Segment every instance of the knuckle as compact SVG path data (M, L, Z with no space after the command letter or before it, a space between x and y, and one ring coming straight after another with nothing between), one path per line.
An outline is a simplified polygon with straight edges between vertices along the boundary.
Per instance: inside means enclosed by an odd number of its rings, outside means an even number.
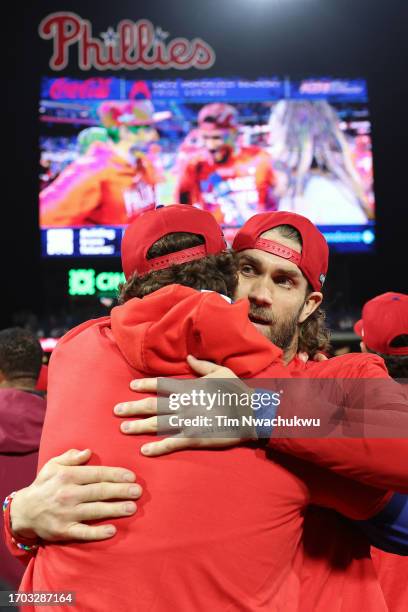
M64 539L74 539L78 540L86 538L85 537L85 533L86 529L85 525L84 525L80 523L70 524L64 531L64 534L61 534Z
M89 492L90 492L89 497L89 501L93 502L98 500L103 499L104 495L106 496L107 492L107 488L108 486L107 484L95 483L90 487Z
M38 477L42 480L47 480L51 478L54 475L55 471L53 465L48 462L43 467L38 475Z
M93 520L99 517L100 517L102 508L101 509L102 504L99 502L95 502L93 503L88 505L87 512L87 520Z
M71 472L66 468L61 466L61 467L56 468L54 472L54 475L57 481L61 484L66 484L71 482Z
M66 487L58 489L56 493L55 494L55 499L58 503L62 505L66 505L70 503L74 500L75 494L73 487L66 486Z
M57 539L65 536L66 534L66 528L63 528L62 524L61 523L58 519L51 517L47 522L47 530L49 535L51 539Z
M104 471L102 467L100 466L93 466L93 471L94 479L100 483L101 482L104 480Z
M157 398L152 396L147 399L147 406L150 411L153 412L154 412L156 408Z

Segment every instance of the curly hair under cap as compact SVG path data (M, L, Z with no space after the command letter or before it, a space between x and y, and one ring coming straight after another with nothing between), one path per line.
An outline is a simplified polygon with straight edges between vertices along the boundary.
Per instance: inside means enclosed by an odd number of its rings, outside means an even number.
M134 274L119 288L120 293L118 300L120 305L134 297L140 298L171 284L178 284L200 290L205 289L217 292L233 298L238 282L237 266L233 255L227 251L216 255L211 255L182 264L175 264L168 268L162 270L152 271L140 277ZM204 240L200 235L182 232L176 232L165 236L152 245L147 254L147 259L151 259L203 244Z

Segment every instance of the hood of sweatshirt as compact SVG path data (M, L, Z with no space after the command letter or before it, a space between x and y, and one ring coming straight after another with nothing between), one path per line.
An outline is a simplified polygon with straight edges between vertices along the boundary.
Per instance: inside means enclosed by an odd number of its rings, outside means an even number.
M201 292L179 285L172 285L161 289L141 299L133 298L124 304L113 309L111 313L111 331L121 352L131 366L149 376L176 376L191 375L191 370L186 361L186 356L190 354L197 358L212 361L231 369L242 378L253 376L273 363L281 363L282 351L260 334L248 319L249 304L248 300L240 300L232 304L223 296L214 292Z

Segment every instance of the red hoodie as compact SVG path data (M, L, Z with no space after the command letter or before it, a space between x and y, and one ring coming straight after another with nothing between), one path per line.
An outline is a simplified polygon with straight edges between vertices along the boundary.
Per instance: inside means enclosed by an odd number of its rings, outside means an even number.
M26 487L35 479L41 433L45 412L45 400L36 394L13 388L0 388L0 494L1 502L12 491ZM0 575L12 588L17 588L23 574L23 566L9 554L2 538L0 542ZM1 534L4 527L1 523ZM4 521L2 515L0 521Z
M367 487L291 457L271 451L268 458L263 450L249 445L221 451L187 451L151 460L140 455L139 447L152 437L133 438L122 435L112 411L113 404L135 398L128 385L132 378L157 375L191 377L185 360L188 353L226 365L243 377L257 375L282 377L281 351L259 335L248 320L248 303L243 300L231 306L216 293L200 293L182 286L170 286L140 300L134 299L112 311L112 316L85 324L65 335L52 356L49 380L48 407L40 454L40 464L70 447L93 447L92 464L119 465L135 470L144 489L136 516L117 520L119 530L115 538L104 542L45 544L30 562L20 589L30 591L76 591L76 610L106 612L120 608L151 612L221 610L297 612L304 609L301 591L303 551L301 541L304 513L313 502L339 511L352 518L364 519L378 512L390 496L383 491ZM347 600L374 612L386 611L385 603L368 558L361 564L361 555L367 555L368 545L345 525L336 535L339 542L345 541L353 571L349 576L349 566L340 568ZM342 593L332 590L331 599L342 598Z

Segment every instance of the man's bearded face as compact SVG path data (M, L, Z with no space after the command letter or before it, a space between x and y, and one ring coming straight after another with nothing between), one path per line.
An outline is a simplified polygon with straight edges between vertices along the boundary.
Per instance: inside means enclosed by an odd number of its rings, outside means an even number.
M289 348L295 341L300 317L303 312L307 296L308 283L299 268L293 263L275 255L254 249L249 249L238 254L239 282L235 298L247 298L250 303L249 317L259 331L275 344L285 350Z
M304 302L301 305L295 312L289 312L280 319L274 314L272 309L259 306L255 303L251 301L249 319L254 323L258 330L270 340L274 344L279 347L284 351L291 347L295 337L300 313L303 308Z

